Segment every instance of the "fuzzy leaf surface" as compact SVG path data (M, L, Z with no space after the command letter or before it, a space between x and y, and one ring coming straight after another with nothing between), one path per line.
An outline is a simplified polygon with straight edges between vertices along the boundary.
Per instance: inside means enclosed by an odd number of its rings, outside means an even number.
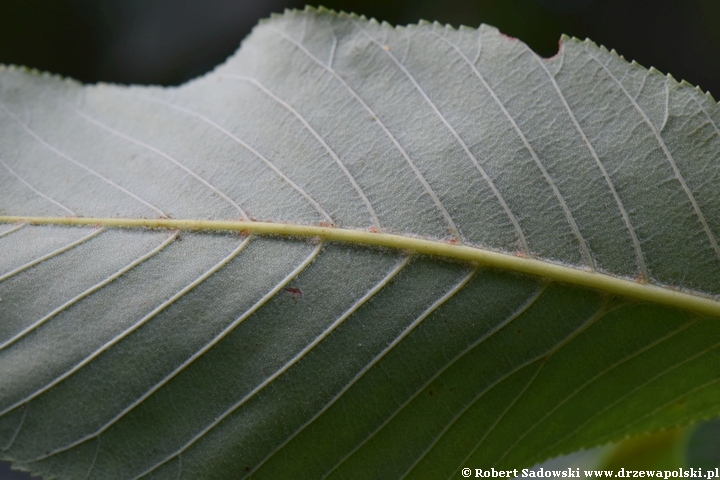
M73 478L460 478L460 468L521 468L550 457L636 433L696 421L720 413L720 194L720 109L712 97L588 42L563 38L558 56L543 60L523 44L490 27L451 29L433 23L399 28L352 16L311 10L280 15L260 24L233 57L210 74L177 88L91 86L12 68L0 69L0 381L0 457L48 477ZM81 217L148 222L163 219L269 222L277 235L259 235L254 230L142 228L104 224L77 226L49 221ZM462 260L452 254L420 255L409 246L414 238L439 246L460 245L513 260L519 269ZM582 285L549 274L521 274L523 264L544 265L590 278ZM283 235L284 226L329 226L330 235ZM372 232L395 234L391 248L380 248ZM339 241L331 231L360 232L356 241ZM703 312L673 300L705 301ZM660 292L656 302L631 292ZM13 222L9 217L42 217Z

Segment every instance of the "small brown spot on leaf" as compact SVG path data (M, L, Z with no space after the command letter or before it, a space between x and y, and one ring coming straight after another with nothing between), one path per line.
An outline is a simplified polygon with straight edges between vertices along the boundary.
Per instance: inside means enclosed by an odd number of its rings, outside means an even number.
M289 295L293 298L296 299L300 298L304 295L303 294L302 290L300 288L292 287L285 287L283 290Z

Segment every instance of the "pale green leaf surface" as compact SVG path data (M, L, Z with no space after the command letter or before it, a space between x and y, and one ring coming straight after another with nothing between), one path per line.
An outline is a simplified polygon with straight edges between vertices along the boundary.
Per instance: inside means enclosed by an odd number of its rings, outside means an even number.
M34 471L61 478L238 478L251 472L259 478L459 478L459 468L520 468L552 456L618 439L626 434L691 422L720 413L720 325L717 318L677 308L672 293L705 300L708 311L720 312L720 109L711 97L587 42L564 38L558 55L547 60L490 27L453 29L431 24L398 28L345 15L309 11L286 13L261 24L228 62L202 78L177 88L90 86L11 68L0 69L0 216L254 220L297 225L335 224L336 228L399 234L394 250L314 239L229 232L0 223L0 456ZM661 287L659 303L641 302L604 291L445 258L415 255L401 241L417 237L498 252L609 277Z

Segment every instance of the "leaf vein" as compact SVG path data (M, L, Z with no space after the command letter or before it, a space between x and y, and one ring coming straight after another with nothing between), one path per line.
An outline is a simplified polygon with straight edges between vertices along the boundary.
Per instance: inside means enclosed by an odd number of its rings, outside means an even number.
M346 81L333 69L324 64L307 50L303 45L279 30L273 29L277 34L287 41L291 43L313 61L324 69L346 88L351 95L373 118L377 119L378 124L383 131L403 157L421 183L425 191L431 198L440 212L441 212L454 236L460 241L460 234L452 218L429 184L405 150L380 118Z
M619 397L614 401L592 414L574 429L540 452L537 456L539 458L556 446L568 438L574 435L583 427L602 414L618 404L631 395L639 391L647 386L651 383L683 365L704 355L714 349L720 347L720 342L718 342L676 364L669 367L638 385Z
M720 136L720 129L717 124L710 115L709 113L702 104L698 100L698 99L693 96L693 100L698 106L710 122L719 138Z
M671 338L693 325L697 321L692 321L685 324L679 328L639 349L631 354L614 363L598 373L577 388L557 404L520 435L516 441L508 447L508 449L498 458L497 462L499 462L509 454L527 435L567 402L580 392L614 369Z
M536 291L521 307L511 314L474 342L464 349L441 368L412 395L404 402L392 413L374 430L361 441L348 455L348 457L358 450L387 425L419 395L430 385L461 358L469 352L484 342L510 323L519 317L534 305L551 283L547 282ZM424 453L413 465L419 462L424 457Z
M9 411L33 399L52 388L90 363L102 353L118 343L187 293L196 287L229 262L233 258L245 247L252 237L251 234L232 252L215 265L170 298L164 301L158 306L136 323L109 341L104 344L98 349L69 370L64 373L51 382L25 398L0 411L0 415L3 415ZM66 447L61 450L56 450L36 459L37 460L43 459L70 448Z
M539 169L547 183L551 188L561 207L578 241L588 266L595 271L595 264L586 242L581 233L566 201L539 158L536 151L531 145L513 117L477 68L457 46L448 40L434 32L430 32L454 49L471 69L511 125ZM413 78L409 77L443 121L476 165L478 164L477 160L464 142ZM410 77L405 67L398 64L406 73Z
M21 419L16 428L14 433L7 443L2 449L4 452L10 449L14 443L24 423L27 413L29 406L27 406L23 409L23 413Z
M0 232L0 237L6 236L11 234L23 228L29 224L27 223L23 222L2 232Z
M332 401L333 403L349 390L357 381L386 356L389 351L391 350L405 338L426 318L451 298L467 284L477 273L478 268L472 270L457 284L425 310L421 315L410 324L384 349L365 366L339 393ZM348 453L328 471L321 478L325 479L352 455L359 447L356 447Z
M186 172L186 173L200 182L212 192L224 200L240 213L243 219L250 220L245 211L233 200L226 194L218 189L178 160L159 149L134 138L115 129L73 106L68 104L68 105L77 115L96 126L116 136L146 149L166 159Z
M332 218L321 206L316 200L311 197L308 193L289 178L281 171L269 160L263 155L244 141L211 119L193 110L156 98L148 96L140 96L139 98L179 111L198 119L209 125L237 143L263 162L269 168L303 197L330 223L335 223Z
M96 441L96 446L94 455L87 472L84 478L86 480L90 478L90 475L94 467L99 453L100 447L100 440L99 437Z
M586 49L588 56L602 66L607 75L617 84L625 95L631 102L636 111L641 115L644 121L648 126L656 139L668 161L671 167L675 177L680 184L683 190L687 196L699 221L709 240L712 248L720 259L720 247L718 243L710 229L706 219L699 206L692 192L689 188L676 163L672 155L657 129L650 120L634 99L608 68L594 56L591 52Z
M62 247L35 259L0 276L0 282L5 280L45 261L69 250L87 241L105 231L107 227L101 227L94 230L89 234Z
M300 113L289 104L280 98L258 81L253 78L237 75L222 75L222 77L230 78L247 82L253 84L270 98L294 115L296 117L333 159L349 181L365 205L372 219L373 224L380 229L380 221L369 199L348 169L343 163L335 152Z
M1 164L14 176L22 183L36 194L52 203L67 212L73 216L77 216L77 214L71 210L55 200L44 194L35 188L12 169L2 160L0 160L0 164Z
M400 262L379 282L342 315L327 329L307 347L301 352L303 355L325 338L334 330L346 319L361 307L365 303L390 282L410 261L413 257L409 254L404 260ZM344 388L331 402L327 404L308 421L289 436L268 455L262 460L250 471L245 475L250 476L271 458L275 454L324 412L345 390ZM296 356L291 362L297 363L300 359Z
M145 205L156 212L162 217L168 217L164 212L135 194L89 167L69 156L50 144L41 137L26 124L0 100L0 108L17 123L22 127L24 131L32 137L39 143L58 156L75 165L81 168L112 186L117 189Z
M124 410L109 423L92 435L99 435L128 412L136 407L190 364L215 345L247 318L253 314L271 298L275 295L289 282L303 271L307 266L311 264L320 252L323 246L322 241L304 261L285 277L271 290L210 342L197 352L169 375L147 392L135 402ZM138 475L137 479L148 474L184 452L197 441L233 412L238 407L233 406L218 417L210 424L192 438L182 447L158 463ZM264 387L268 383L276 378L272 375L262 383L244 398L248 398Z
M450 125L437 108L423 92L426 100L440 117L455 138L461 145L471 161L490 188L511 222L515 230L523 250L527 256L531 256L531 252L525 235L519 223L517 216L513 213L505 199L495 184L485 170L480 164L477 158L469 149L467 145ZM459 50L453 43L433 31L429 32L445 42L458 52L463 60L469 64L474 71L476 70L473 62L469 61L462 51ZM476 60L479 59L482 45L478 36L478 50ZM478 77L483 81L482 77Z
M641 274L643 279L647 281L649 277L644 256L637 234L636 230L632 224L628 213L618 193L610 176L595 149L577 120L565 96L559 86L554 75L551 74L543 60L533 52L530 52L546 73L561 101L568 115L572 122L592 156L612 194L627 228L632 240ZM564 47L562 53L564 59Z
M118 278L128 271L150 258L172 242L177 237L179 232L177 231L158 246L146 254L135 260L115 273L93 286L83 292L33 323L9 339L0 344L0 352L43 324L47 321L56 316L74 304L87 297Z
M597 312L593 315L578 328L569 334L568 336L546 351L520 364L510 371L504 374L480 392L447 423L439 434L422 455L426 455L461 417L466 412L481 398L487 393L503 381L524 368L538 361L543 361L543 366L548 358L558 350L566 345L592 325L606 314L607 300ZM480 446L495 427L500 419L498 419L485 433L475 446L463 460L460 465L469 459ZM524 391L513 401L513 405ZM542 366L537 373L542 369Z

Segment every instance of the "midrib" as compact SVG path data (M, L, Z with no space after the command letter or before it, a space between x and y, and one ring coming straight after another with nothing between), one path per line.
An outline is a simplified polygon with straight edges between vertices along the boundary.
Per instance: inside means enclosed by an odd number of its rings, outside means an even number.
M0 216L0 223L24 223L36 225L103 226L113 228L142 228L205 231L244 231L262 235L296 237L315 237L332 242L340 242L410 251L421 254L463 261L489 267L508 270L546 278L560 282L587 287L609 293L684 309L720 317L720 301L694 294L620 278L600 273L518 256L486 250L475 247L385 233L320 226L264 222L181 219L90 218L86 217L38 217Z

